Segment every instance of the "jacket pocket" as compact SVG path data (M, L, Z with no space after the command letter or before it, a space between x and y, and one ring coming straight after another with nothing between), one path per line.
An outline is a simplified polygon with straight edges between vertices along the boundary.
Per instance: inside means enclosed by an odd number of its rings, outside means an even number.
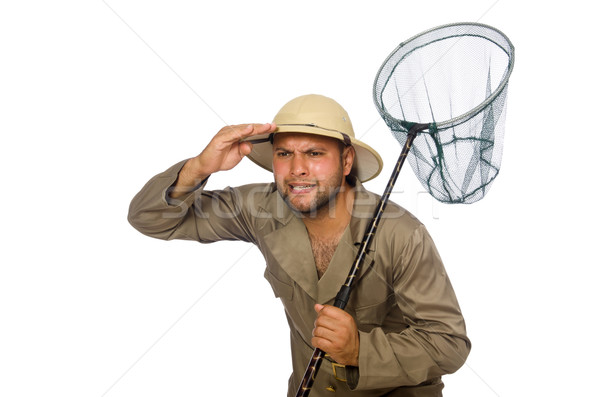
M274 293L275 297L288 300L292 300L293 298L294 287L279 279L274 275L267 269L265 269L264 276L267 280L271 286Z
M379 326L383 324L389 312L395 303L395 296L393 292L382 301L377 303L355 308L356 318L359 324L364 325Z

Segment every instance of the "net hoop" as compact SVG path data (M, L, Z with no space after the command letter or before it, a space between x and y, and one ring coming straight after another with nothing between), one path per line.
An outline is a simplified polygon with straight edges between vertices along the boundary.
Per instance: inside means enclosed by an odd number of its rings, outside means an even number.
M490 37L477 34L472 35L489 41L493 43L504 51L508 58L508 64L506 73L496 89L481 103L469 111L447 120L443 121L436 121L435 123L438 130L457 123L467 120L479 112L495 100L498 95L502 92L507 85L514 66L514 46L508 37L501 31L491 26L484 24L472 22L464 22L462 23L453 23L439 26L429 29L418 34L399 44L385 60L376 75L375 82L373 86L373 96L376 107L379 113L385 118L391 118L398 123L403 124L407 122L411 124L415 121L397 119L384 110L378 97L382 94L388 82L384 84L380 84L383 79L383 72L389 64L391 59L395 57L410 43L420 38L425 37L441 30L461 26L470 26L484 29L497 34L499 39L502 39L503 43L491 39ZM399 59L395 61L396 65L403 59L412 53L414 49L405 54ZM449 36L444 36L443 39L447 39L464 35L451 35ZM426 45L432 44L429 41ZM389 73L389 77L394 73Z

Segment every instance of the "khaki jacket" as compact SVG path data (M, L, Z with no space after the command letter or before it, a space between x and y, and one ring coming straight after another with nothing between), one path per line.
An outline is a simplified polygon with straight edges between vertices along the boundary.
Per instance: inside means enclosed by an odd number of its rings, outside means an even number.
M407 211L389 202L364 264L361 268L346 310L353 316L359 329L360 346L358 367L340 367L329 361L323 361L310 396L441 396L441 376L456 371L465 361L470 349L463 318L453 290L433 241L422 224ZM323 277L318 279L309 238L303 223L284 203L273 184L255 184L215 191L205 191L202 186L180 200L167 199L168 189L173 185L182 166L183 161L151 179L135 197L131 204L128 219L135 228L146 235L166 240L183 239L209 243L221 240L239 240L254 243L266 259L265 277L284 306L290 328L293 372L290 378L288 396L294 396L313 351L310 343L316 315L314 303L331 304L347 276L378 200L377 196L365 190L360 183L356 183L353 216Z

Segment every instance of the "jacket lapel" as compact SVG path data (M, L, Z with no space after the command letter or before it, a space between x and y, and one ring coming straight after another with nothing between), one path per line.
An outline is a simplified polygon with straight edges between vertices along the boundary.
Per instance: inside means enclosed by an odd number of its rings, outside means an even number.
M264 208L280 225L276 229L264 236L264 240L271 254L276 262L288 275L292 279L313 299L317 300L317 284L318 278L316 268L308 234L303 222L297 217L293 213L281 198L277 192L274 192L269 199Z

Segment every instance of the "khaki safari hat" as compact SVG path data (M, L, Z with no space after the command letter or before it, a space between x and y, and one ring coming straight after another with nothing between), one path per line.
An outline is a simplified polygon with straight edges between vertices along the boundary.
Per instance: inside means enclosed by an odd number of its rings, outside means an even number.
M354 147L356 154L351 174L357 177L362 183L375 178L382 170L383 162L378 153L371 147L356 139L350 119L346 111L334 100L324 96L311 94L295 98L283 106L272 121L278 126L274 133L255 136L247 140L253 144L253 150L248 156L253 162L265 169L272 171L272 148L273 134L292 133L302 133L319 135L334 138Z

